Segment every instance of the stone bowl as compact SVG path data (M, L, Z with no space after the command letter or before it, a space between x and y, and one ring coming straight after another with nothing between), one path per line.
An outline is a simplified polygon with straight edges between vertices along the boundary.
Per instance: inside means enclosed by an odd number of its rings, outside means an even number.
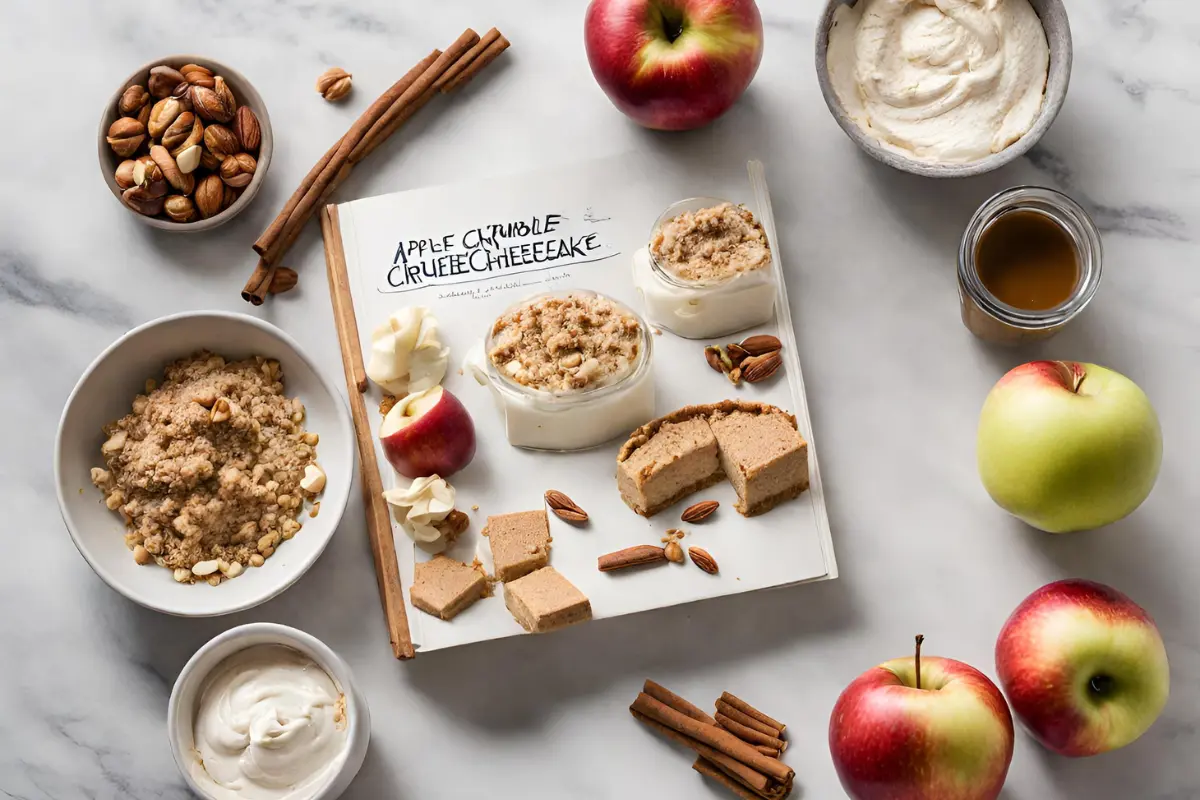
M106 184L123 209L150 227L169 231L192 233L214 229L234 218L250 204L261 188L270 165L273 153L273 132L266 106L260 94L242 74L227 65L210 58L196 55L174 55L156 59L141 66L121 83L102 111L98 136L98 153L100 166ZM118 101L127 88L139 83L145 85L149 71L154 66L165 65L177 68L190 63L201 65L224 77L239 105L247 105L253 110L260 123L261 141L258 152L254 154L257 164L253 178L230 207L207 219L198 218L190 222L179 223L163 216L150 217L136 212L122 201L122 191L115 180L115 170L124 159L116 155L106 141L108 130L112 123L119 118ZM145 154L145 145L139 153Z
M973 162L940 164L912 159L885 147L861 129L848 114L839 99L830 79L827 60L830 30L836 10L843 5L853 6L856 0L826 0L825 8L818 22L815 55L817 77L825 101L831 113L844 132L866 153L877 160L901 171L932 178L955 178L979 175L993 171L1019 158L1037 144L1056 118L1066 97L1072 68L1073 54L1072 38L1066 9L1062 0L1029 0L1042 21L1050 50L1050 63L1044 102L1041 111L1032 128L1020 139L1002 151Z

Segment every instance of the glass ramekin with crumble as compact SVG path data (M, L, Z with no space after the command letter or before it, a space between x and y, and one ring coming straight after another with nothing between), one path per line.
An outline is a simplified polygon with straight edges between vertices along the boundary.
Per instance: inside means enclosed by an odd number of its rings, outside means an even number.
M480 384L489 386L499 409L504 413L508 442L514 446L547 451L575 451L591 448L623 435L654 415L655 391L651 367L653 352L648 326L635 312L612 298L586 289L540 294L513 305L491 323L481 344L468 356L467 366Z
M651 323L688 339L712 339L761 325L772 319L777 290L770 244L762 225L747 208L717 198L700 197L677 202L664 211L655 222L648 245L633 256L634 281L642 297L646 316Z

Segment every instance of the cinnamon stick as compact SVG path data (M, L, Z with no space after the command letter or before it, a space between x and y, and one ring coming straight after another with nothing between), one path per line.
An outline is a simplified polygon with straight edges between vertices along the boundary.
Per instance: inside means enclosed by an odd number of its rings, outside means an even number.
M467 83L508 48L510 44L506 38L501 35L490 44L478 57L473 60L456 76L445 84L441 91L445 93L453 92Z
M315 181L339 147L341 140L339 138L326 152L305 177L298 188L289 198L283 209L277 216L254 244L253 249L262 256L270 246L279 236L283 229L284 225L299 202L312 186Z
M719 764L738 776L738 780L756 790L767 791L771 784L767 776L699 741L683 734L646 715L631 708L632 715L641 722L660 734L692 750L715 764Z
M693 769L700 774L713 780L726 788L743 800L759 800L760 795L752 792L736 781L726 775L701 755L693 764Z
M644 692L634 701L631 709L708 746L780 782L785 782L794 776L794 771L778 760L764 756L748 744L727 731L696 720L669 707Z
M786 731L786 725L762 713L755 708L739 698L725 691L720 698L721 701L764 724L768 725L777 730L782 734Z
M434 90L446 93L446 84L457 77L463 70L473 62L494 42L501 38L500 33L497 28L493 27L488 31L434 83Z
M335 320L358 447L363 497L373 558L387 626L394 656L399 659L412 659L415 654L409 629L389 511L382 495L382 482L364 396L356 388L360 375L365 382L365 373L356 319L351 299L345 257L337 231L338 215L336 207L329 206L321 216L328 276Z
M763 733L741 724L718 712L716 719L719 725L743 741L753 745L762 745L782 751L786 749L786 743L779 739Z
M782 739L782 731L758 720L740 711L722 700L716 700L716 711L726 716L740 724L777 739Z
M644 684L644 692L669 707L692 718L710 725L717 725L717 721L698 707L667 689L654 681L647 679Z
M779 758L781 751L778 749L768 747L760 745L754 745L756 750L766 756L775 758Z

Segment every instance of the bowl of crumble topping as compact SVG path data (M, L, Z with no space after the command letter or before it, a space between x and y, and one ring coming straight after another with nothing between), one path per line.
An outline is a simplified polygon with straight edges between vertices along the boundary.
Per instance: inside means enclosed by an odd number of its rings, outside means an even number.
M102 352L83 374L67 401L57 434L55 456L57 494L63 518L76 547L96 573L117 592L148 608L180 616L215 616L244 610L274 597L300 578L322 553L340 522L349 494L355 458L354 436L346 404L293 339L273 326L243 314L197 312L168 316L135 328Z

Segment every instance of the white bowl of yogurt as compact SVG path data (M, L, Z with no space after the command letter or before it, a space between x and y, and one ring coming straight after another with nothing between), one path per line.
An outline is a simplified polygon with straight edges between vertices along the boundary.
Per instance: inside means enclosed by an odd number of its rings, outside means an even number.
M293 628L271 623L253 623L234 628L210 640L187 662L174 685L168 705L168 731L173 757L191 791L205 800L333 800L344 792L360 769L368 748L371 726L368 705L356 687L351 670L339 656L315 637Z
M1051 126L1065 100L1072 66L1072 37L1063 0L969 0L943 8L920 0L829 0L817 27L816 71L824 99L842 130L866 153L889 166L917 175L942 178L974 176L992 171L1026 154Z

